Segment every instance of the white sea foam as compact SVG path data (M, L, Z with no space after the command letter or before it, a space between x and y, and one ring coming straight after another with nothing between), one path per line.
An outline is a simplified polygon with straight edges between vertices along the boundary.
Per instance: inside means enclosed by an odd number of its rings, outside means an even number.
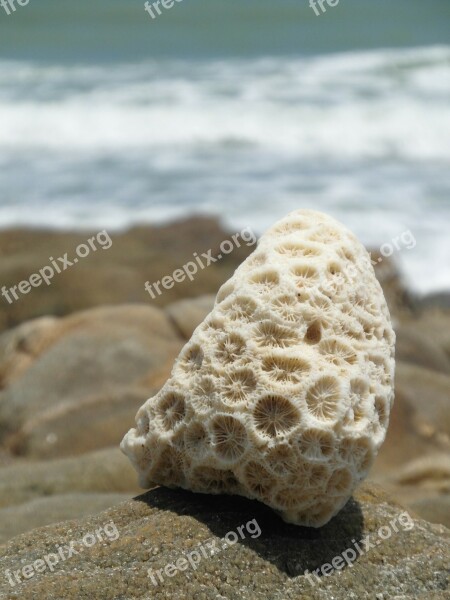
M293 207L309 206L330 212L352 227L367 243L380 244L406 229L414 230L419 245L401 258L414 286L422 291L449 286L450 240L445 228L450 220L450 107L450 46L401 50L383 50L299 58L207 61L168 61L96 67L62 67L0 61L0 227L23 223L32 226L121 228L136 222L163 220L195 211L217 214L234 226L251 225L262 230Z
M449 159L450 112L446 101L450 92L449 64L450 47L415 50L380 51L299 59L276 59L206 63L161 62L157 64L83 68L34 67L27 64L2 64L0 104L1 147L12 149L36 147L65 151L106 150L116 145L126 148L156 148L174 144L184 146L238 142L259 147L271 146L275 151L313 156L335 156L336 152L345 157L384 157L388 153L406 159Z

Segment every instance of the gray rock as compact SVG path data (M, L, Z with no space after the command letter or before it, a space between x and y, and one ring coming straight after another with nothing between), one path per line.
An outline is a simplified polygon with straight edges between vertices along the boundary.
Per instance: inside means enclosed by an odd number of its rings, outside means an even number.
M284 523L264 505L238 497L211 496L158 488L93 517L38 529L13 539L2 549L0 590L10 599L52 598L102 600L180 600L186 598L194 600L298 600L302 598L310 600L370 600L381 594L386 598L400 598L425 600L448 598L447 587L448 546L450 533L447 529L409 516L378 489L366 484L338 515L327 525L319 530L302 528ZM55 551L56 545L79 541L102 527L110 527L114 534L70 557L65 556L52 568L37 573L25 568L28 579L18 570ZM305 572L323 568L323 574L318 578ZM337 557L342 559L334 563L340 570L334 569L330 562ZM370 549L360 540L369 536Z
M162 372L165 377L181 345L179 338L163 312L153 307L142 305L129 305L93 309L64 318L24 325L0 338L0 346L3 350L0 366L4 387L0 397L0 443L15 433L20 437L11 441L16 452L27 452L27 445L35 456L61 456L58 445L47 444L47 437L54 441L63 437L63 428L42 427L42 422L63 421L75 447L79 443L74 435L88 437L81 425L85 414L86 432L93 429L92 423L109 414L102 429L107 432L111 419L115 419L114 434L91 439L91 445L81 444L77 451L67 449L67 455L120 442L117 435L118 421L122 421L121 432L126 419L133 418L136 407L154 391L151 380ZM73 426L78 418L78 428ZM28 442L34 435L36 440Z
M418 322L415 321L406 325L399 325L395 327L396 337L396 359L405 362L423 367L429 369L439 371L446 374L450 374L450 359L442 347L435 341L431 335L418 325Z
M202 322L212 309L215 301L215 295L204 295L196 298L180 300L169 305L165 308L165 312L171 320L175 327L180 333L185 340L190 339L194 330Z
M77 457L32 462L28 461L16 460L11 464L0 469L0 508L27 502L37 497L58 495L73 492L99 492L104 493L138 491L136 473L129 461L122 453L118 447L112 447L90 453Z
M375 273L381 285L390 310L391 314L396 317L400 316L404 317L415 313L417 309L417 299L409 290L400 270L398 263L395 258L383 256L378 249L369 249L374 265Z
M222 283L228 279L239 264L246 258L253 248L244 242L218 262L198 271L195 277L195 286L189 279L174 286L152 299L144 287L146 281L152 283L161 280L193 259L193 252L200 254L211 249L214 257L219 254L222 241L230 239L233 232L226 231L214 218L195 216L176 222L154 226L144 225L122 232L111 232L112 245L95 243L97 250L53 278L50 285L41 285L11 304L2 298L2 310L0 314L0 331L28 320L47 315L64 315L100 305L120 305L126 303L145 303L162 306L184 297L217 292ZM61 257L66 253L71 261L75 256L75 248L98 232L79 232L27 229L0 230L0 279L7 288L12 287L49 264L49 257Z
M450 493L446 493L432 498L423 498L411 504L411 508L424 519L433 523L442 523L448 528L450 528Z
M396 386L406 392L409 401L420 419L431 426L428 435L441 434L448 439L450 432L450 414L448 408L448 404L450 396L450 376L425 368L398 361L396 367Z
M43 498L37 498L23 504L0 509L0 545L22 533L29 531L35 528L58 522L84 517L95 514L130 498L132 494L73 493Z
M7 443L10 450L16 454L40 459L80 455L101 448L119 444L124 434L133 424L138 409L146 399L157 392L157 388L151 387L134 388L118 387L86 398L63 402L55 408L44 411L29 419L18 432L9 436Z
M418 300L418 304L420 309L427 310L435 308L442 309L450 309L450 293L446 290L442 290L444 291L430 293L425 295Z
M446 452L438 452L425 454L391 471L390 476L380 477L376 479L398 502L407 507L423 518L434 523L439 523L449 527L450 523L450 453Z
M436 310L428 310L419 316L421 317L411 321L408 319L406 323L413 327L418 334L430 339L444 351L450 360L450 311Z

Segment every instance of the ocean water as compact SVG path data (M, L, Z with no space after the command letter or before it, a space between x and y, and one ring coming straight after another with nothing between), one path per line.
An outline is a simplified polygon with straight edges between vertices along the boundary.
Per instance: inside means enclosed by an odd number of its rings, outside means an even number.
M32 1L9 16L0 13L0 228L15 225L119 230L135 223L158 222L193 213L217 214L232 229L250 226L258 233L292 209L304 207L328 211L352 228L367 245L380 246L409 230L417 242L414 247L403 246L395 253L412 287L419 292L450 288L450 7L448 0L389 0L340 0L339 5L317 18L306 1L294 0L184 0L153 21L136 0Z

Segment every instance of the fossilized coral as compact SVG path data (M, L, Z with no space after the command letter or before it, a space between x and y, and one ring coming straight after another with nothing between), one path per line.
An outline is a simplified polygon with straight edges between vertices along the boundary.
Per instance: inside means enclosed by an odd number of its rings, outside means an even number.
M347 501L356 485L366 476L386 432L393 400L394 336L383 293L375 277L368 254L354 236L331 217L312 211L294 211L263 235L256 250L219 291L213 311L197 329L178 357L169 380L157 395L146 402L137 414L137 426L126 435L121 446L137 469L144 488L153 482L168 486L181 486L198 492L240 494L267 503L289 522L316 527L325 524Z

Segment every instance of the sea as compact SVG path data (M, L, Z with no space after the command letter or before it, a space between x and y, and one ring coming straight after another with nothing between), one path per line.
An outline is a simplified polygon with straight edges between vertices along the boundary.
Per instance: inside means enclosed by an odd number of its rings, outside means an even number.
M450 289L450 4L449 0L342 0L317 15L307 0L180 0L153 19L140 0L31 0L8 15L0 5L0 228L18 226L119 231L136 224L160 223L194 214L216 215L231 231L250 226L258 234L289 211L303 207L329 212L348 226L370 247L395 246L395 255L410 287L420 294ZM392 242L407 231L417 243L407 246Z

